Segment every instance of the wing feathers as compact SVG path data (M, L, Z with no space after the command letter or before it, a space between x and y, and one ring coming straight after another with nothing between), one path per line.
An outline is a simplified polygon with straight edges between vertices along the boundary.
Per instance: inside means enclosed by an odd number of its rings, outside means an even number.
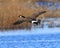
M19 20L15 22L12 24L14 25L20 24L26 21L22 20Z
M46 11L41 11L43 12L39 12L32 14L32 18L35 18L44 13L46 13Z

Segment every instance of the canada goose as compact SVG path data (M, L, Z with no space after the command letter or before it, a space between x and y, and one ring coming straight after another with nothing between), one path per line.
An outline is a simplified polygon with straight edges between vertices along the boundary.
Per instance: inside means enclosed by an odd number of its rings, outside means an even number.
M46 11L41 11L43 12L38 12L31 15L33 16L27 17L29 16L26 17L22 15L17 16L21 18L21 17L24 18L13 23L13 25L22 24L20 23L27 22L33 22L33 21L37 23L42 21L40 20L36 20L36 18L40 15L44 13L46 13Z

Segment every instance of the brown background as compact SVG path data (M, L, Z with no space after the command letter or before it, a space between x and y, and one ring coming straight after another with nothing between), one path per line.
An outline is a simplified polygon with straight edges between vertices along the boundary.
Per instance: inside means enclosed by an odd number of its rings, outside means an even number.
M15 26L13 25L14 22L20 19L18 16L21 14L26 16L29 16L32 15L34 13L39 11L44 11L45 10L48 12L42 15L40 15L40 17L60 17L60 10L54 10L52 11L52 14L50 10L47 10L47 8L39 7L34 3L33 2L35 2L36 0L0 0L0 29L7 29L8 28L8 29L11 29L11 28L24 28L24 27L27 27L27 25L30 25L30 23L27 23L27 24L25 23ZM53 0L53 2L58 0ZM37 0L37 1L41 1L41 0ZM46 0L47 2L48 0ZM51 2L52 0L50 0ZM32 2L32 5L31 5ZM43 0L42 1L43 1ZM44 0L45 1L45 0ZM22 27L23 26L23 27Z

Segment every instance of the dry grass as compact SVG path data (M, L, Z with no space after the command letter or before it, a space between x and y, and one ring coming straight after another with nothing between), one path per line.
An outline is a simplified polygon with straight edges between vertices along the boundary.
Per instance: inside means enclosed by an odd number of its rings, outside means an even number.
M31 25L28 23L29 24L24 23L20 25L14 26L13 23L21 18L17 17L21 14L27 16L29 16L36 12L40 10L41 11L45 10L45 9L41 7L39 8L37 8L37 10L24 6L26 5L26 0L25 1L25 2L17 0L0 0L0 29L5 29L9 28L7 29L18 28L22 28L23 25L23 29L25 26L26 28L28 24ZM44 16L49 17L47 16L51 14L47 13L50 11L48 11L45 15L40 15L42 16ZM57 13L55 14L60 16L60 14ZM57 12L58 12L58 11L57 10Z

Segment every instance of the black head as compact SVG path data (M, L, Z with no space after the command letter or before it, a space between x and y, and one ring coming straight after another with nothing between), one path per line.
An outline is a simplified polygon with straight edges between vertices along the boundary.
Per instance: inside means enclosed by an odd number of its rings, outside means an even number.
M22 18L20 17L25 18L25 16L21 15L17 16L20 18Z

